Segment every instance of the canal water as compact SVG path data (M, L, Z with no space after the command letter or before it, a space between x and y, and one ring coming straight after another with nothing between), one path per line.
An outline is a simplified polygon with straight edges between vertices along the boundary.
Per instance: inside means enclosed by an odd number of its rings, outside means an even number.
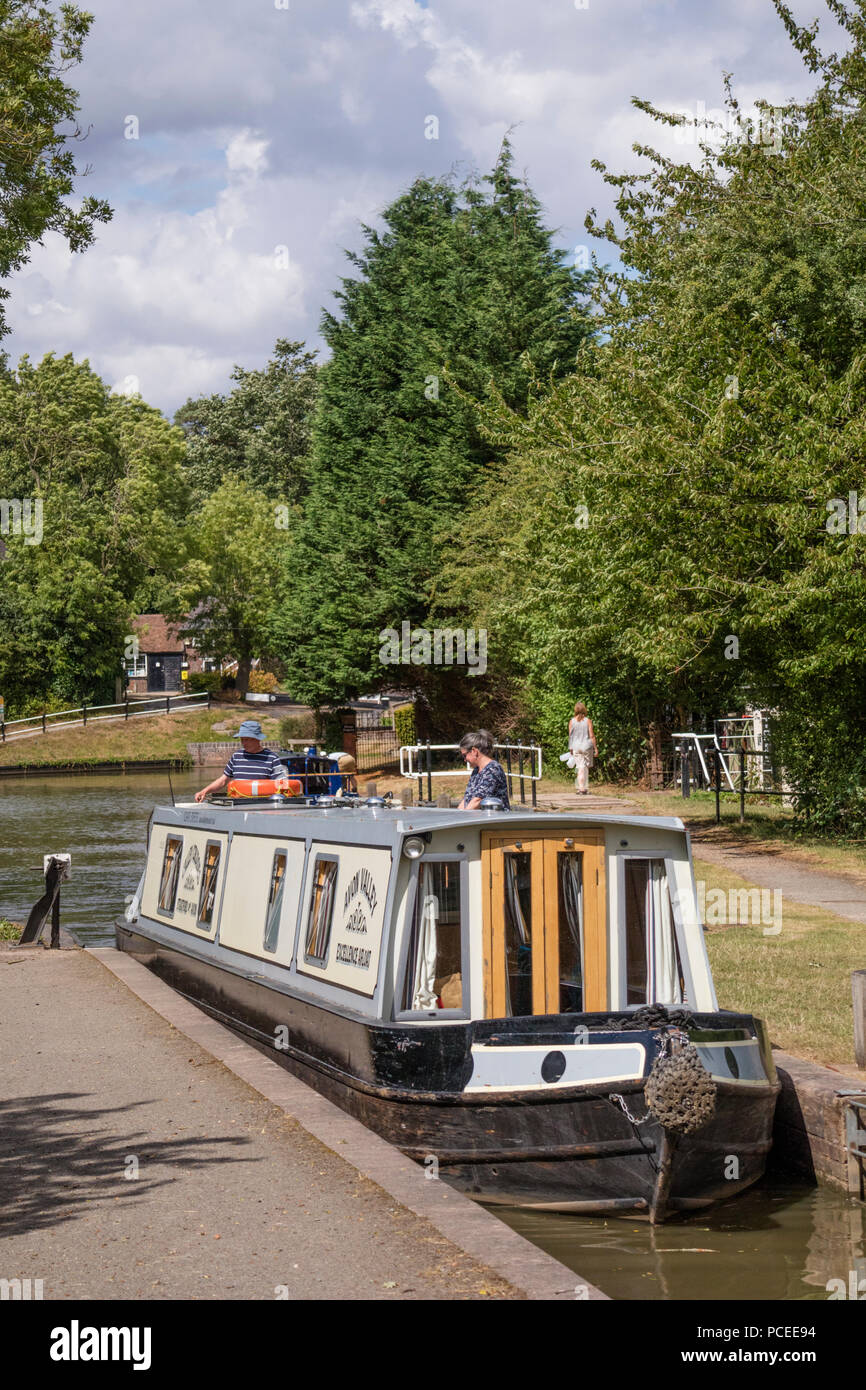
M591 1281L616 1300L827 1300L830 1280L866 1280L866 1208L842 1194L771 1178L742 1196L709 1212L656 1228L629 1218L579 1217L495 1207L495 1215L575 1271L576 1298L581 1278ZM0 779L0 917L23 921L42 892L42 854L63 851L72 853L72 880L63 886L61 921L85 945L113 944L113 922L136 887L143 865L148 819L154 806L170 801L167 773ZM213 770L171 774L176 799L187 799L213 776Z

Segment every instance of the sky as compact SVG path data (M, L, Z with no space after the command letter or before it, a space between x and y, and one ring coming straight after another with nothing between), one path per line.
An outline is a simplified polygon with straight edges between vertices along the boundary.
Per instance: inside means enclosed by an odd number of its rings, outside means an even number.
M583 228L587 210L611 214L611 193L591 161L600 160L616 173L646 167L631 147L642 142L679 157L693 155L681 132L663 129L630 104L635 95L666 109L709 113L722 106L725 71L746 108L760 97L774 104L806 95L813 87L769 0L149 0L85 0L94 20L82 63L65 79L81 93L79 166L90 170L77 189L108 200L115 214L87 251L72 256L59 236L50 233L11 282L7 316L13 330L2 343L12 362L51 351L84 359L117 391L135 391L170 416L187 398L229 390L232 366L262 367L279 336L321 348L320 317L349 268L344 251L362 247L361 223L375 224L383 209L417 177L490 170L510 126L517 170L526 175L562 245L583 265L588 249L600 250ZM799 21L819 17L830 48L834 33L821 0L792 0Z

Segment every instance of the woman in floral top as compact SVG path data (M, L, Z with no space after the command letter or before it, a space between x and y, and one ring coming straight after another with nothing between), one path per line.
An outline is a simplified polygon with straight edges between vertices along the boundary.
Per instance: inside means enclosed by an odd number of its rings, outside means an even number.
M485 729L464 735L459 745L461 753L471 770L464 796L457 809L473 810L478 808L482 799L486 797L495 797L502 801L504 809L510 809L506 776L500 764L492 758L493 739Z

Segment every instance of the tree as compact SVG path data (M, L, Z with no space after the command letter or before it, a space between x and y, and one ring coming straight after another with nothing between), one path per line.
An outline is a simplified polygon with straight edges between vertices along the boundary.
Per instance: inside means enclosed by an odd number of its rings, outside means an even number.
M16 372L0 382L0 529L0 688L11 707L21 710L30 702L111 700L141 590L175 581L185 562L180 525L189 504L182 474L183 439L158 412L139 399L114 396L87 364L49 354L37 365L22 357Z
M603 750L623 770L645 755L651 730L697 713L710 716L748 698L780 708L784 758L792 777L810 790L863 784L866 773L866 618L866 557L858 524L834 531L827 523L850 494L864 495L866 401L862 336L866 257L861 211L866 186L862 97L866 72L866 6L834 6L851 42L842 58L819 56L812 31L799 29L782 3L776 6L793 40L822 80L813 98L772 114L749 126L729 90L730 131L718 150L705 140L698 168L639 146L652 168L639 176L603 175L616 192L620 227L587 225L617 244L624 269L603 275L595 293L604 343L586 350L583 368L532 402L526 421L500 400L485 415L490 439L509 454L489 518L488 539L457 558L449 577L452 590L479 607L530 681L541 724L559 752L569 699L585 696L595 703ZM833 793L827 819L842 825L855 803ZM681 122L638 101L656 122Z
M76 125L70 134L62 127L76 121L79 95L62 81L64 73L81 61L83 46L93 18L70 3L61 4L59 14L31 0L0 0L0 281L27 262L30 247L48 231L57 231L75 252L92 244L95 223L110 221L111 210L106 202L87 195L77 208L64 201L73 193L76 179L87 172L78 170L71 144L82 135ZM3 302L10 292L0 285L0 336L9 331L3 316Z
M468 497L487 474L490 447L480 436L467 395L483 395L492 377L511 406L524 409L535 371L543 377L567 371L590 328L579 298L588 278L565 264L565 254L554 249L538 203L527 184L513 176L511 149L506 139L494 171L479 182L420 178L383 213L384 232L364 227L365 251L348 256L359 278L344 278L337 296L342 315L324 315L323 332L333 356L322 370L304 520L284 581L276 639L296 664L295 691L314 702L342 697L386 677L378 658L381 628L425 620L434 601L443 548L442 531L466 511Z
M230 377L237 384L228 395L217 394L189 401L175 414L175 422L187 432L187 467L189 480L197 495L204 498L229 477L242 478L270 499L293 509L301 500L306 490L306 466L318 377L315 352L304 352L304 343L278 339L273 357L263 370L248 371L236 365Z
M280 511L252 489L245 480L229 477L207 498L191 525L189 539L193 560L165 607L166 615L182 623L182 632L205 655L221 661L237 660L237 690L247 693L252 660L269 656L275 597L274 578L290 542Z

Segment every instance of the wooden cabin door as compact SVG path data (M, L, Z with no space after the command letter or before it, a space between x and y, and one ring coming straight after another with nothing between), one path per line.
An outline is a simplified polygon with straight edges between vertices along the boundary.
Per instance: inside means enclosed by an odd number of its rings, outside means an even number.
M510 838L492 831L482 833L483 925L486 1017L497 1017L606 1010L608 1003L603 831L589 830L570 835L521 834Z

